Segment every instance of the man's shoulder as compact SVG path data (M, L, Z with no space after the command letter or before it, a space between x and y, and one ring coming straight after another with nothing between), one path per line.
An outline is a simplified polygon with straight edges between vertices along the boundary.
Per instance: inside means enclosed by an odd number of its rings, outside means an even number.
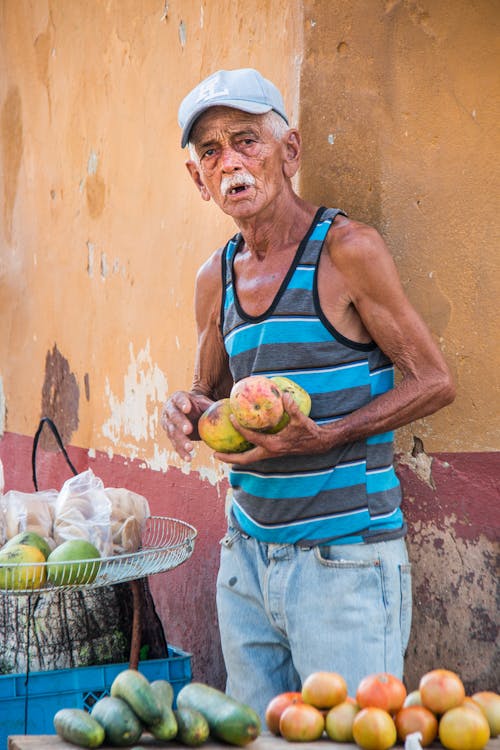
M352 261L353 258L383 251L385 247L384 241L375 227L357 220L351 219L342 215L338 215L335 220L332 230L328 233L327 240L330 254L339 259L345 256Z
M219 247L212 253L206 261L202 264L197 273L197 285L207 285L220 284L221 278L222 256L223 258L224 247Z

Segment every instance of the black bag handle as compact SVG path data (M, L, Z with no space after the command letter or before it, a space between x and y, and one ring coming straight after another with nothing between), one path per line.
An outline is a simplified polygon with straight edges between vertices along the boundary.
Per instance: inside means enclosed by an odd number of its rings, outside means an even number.
M34 437L32 453L32 477L35 490L38 491L38 485L36 473L36 458L37 448L41 432L45 424L49 426L66 460L66 461L75 476L79 473L72 463L64 446L58 430L54 422L48 417L43 417L40 422Z

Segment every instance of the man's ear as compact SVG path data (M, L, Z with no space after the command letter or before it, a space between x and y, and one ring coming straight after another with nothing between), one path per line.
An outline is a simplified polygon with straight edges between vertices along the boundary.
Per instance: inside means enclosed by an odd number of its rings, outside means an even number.
M211 197L209 192L203 182L198 165L195 161L191 160L186 162L186 166L190 175L199 191L202 199L209 202Z
M301 147L301 137L299 132L295 129L289 129L283 139L283 143L285 156L283 164L283 170L286 177L290 179L295 175L300 165Z

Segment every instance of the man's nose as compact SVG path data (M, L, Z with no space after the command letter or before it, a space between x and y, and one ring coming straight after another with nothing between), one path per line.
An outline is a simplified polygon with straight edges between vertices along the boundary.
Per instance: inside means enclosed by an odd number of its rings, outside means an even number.
M232 146L228 145L223 147L221 153L221 164L223 171L233 171L241 168L241 161L239 155Z

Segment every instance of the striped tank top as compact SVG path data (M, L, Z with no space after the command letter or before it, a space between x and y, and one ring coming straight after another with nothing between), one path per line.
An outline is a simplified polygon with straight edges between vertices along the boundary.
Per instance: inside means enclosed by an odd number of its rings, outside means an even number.
M295 381L310 393L312 404L310 417L322 426L343 418L394 386L393 364L375 343L356 343L342 336L327 320L320 307L317 278L320 254L327 234L339 210L320 208L302 242L274 300L266 312L258 316L248 316L239 303L235 286L234 258L243 239L238 233L226 245L222 257L223 293L221 317L222 333L234 382L250 375L285 376ZM393 465L393 432L387 432L336 447L321 455L295 455L262 460L247 466L232 466L229 475L232 492L232 520L243 532L264 542L309 545L325 543L358 543L398 538L407 533L401 509L401 490Z

